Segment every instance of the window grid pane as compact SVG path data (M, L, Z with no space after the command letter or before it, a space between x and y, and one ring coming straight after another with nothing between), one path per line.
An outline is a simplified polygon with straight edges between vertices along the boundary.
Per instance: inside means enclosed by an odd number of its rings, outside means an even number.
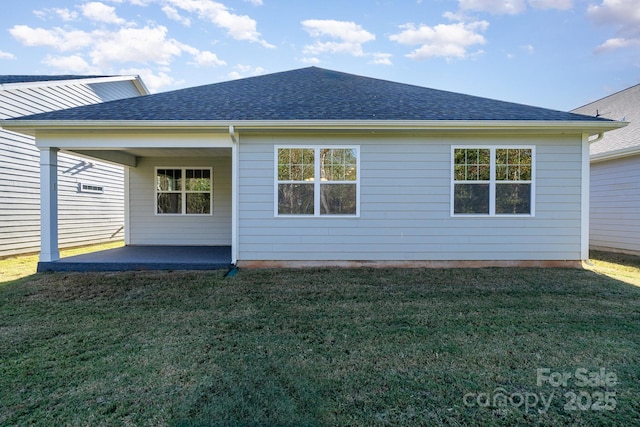
M320 189L321 215L328 215L334 214L338 215L355 215L357 203L356 196L356 184L321 184Z
M527 214L531 212L531 208L530 204L531 198L531 184L505 184L501 183L496 185L496 207L495 205L496 214Z
M314 183L306 184L278 184L278 213L284 215L313 215L314 211Z
M501 181L531 181L531 164L532 158L531 149L496 149L496 180Z
M489 214L489 184L455 184L454 189L454 213L459 214Z
M313 181L314 177L314 149L285 148L286 149L278 149L278 181Z
M355 181L357 178L357 156L354 149L320 149L321 165L321 181Z
M454 149L454 179L457 181L490 181L490 149Z
M277 148L276 157L277 164L276 169L277 180L276 184L276 215L310 215L314 216L335 215L357 215L357 173L358 155L357 148L325 148L321 147L307 148L285 147Z
M452 176L453 180L452 209L452 214L510 215L517 214L524 215L533 213L533 148L453 148L453 165ZM493 166L494 176L490 176Z
M185 168L179 169L174 168L172 169L165 168L161 169L157 169L156 178L157 207L156 214L176 214L180 215L191 214L212 214L211 204L212 198L212 174L211 169L189 169Z

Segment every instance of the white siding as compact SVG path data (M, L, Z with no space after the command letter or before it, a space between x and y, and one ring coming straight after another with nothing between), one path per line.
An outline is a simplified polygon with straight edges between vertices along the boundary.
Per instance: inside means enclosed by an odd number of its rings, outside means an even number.
M590 238L590 246L597 249L640 252L640 155L607 161L591 163Z
M191 158L141 158L137 167L129 169L129 185L130 245L231 245L231 160L229 148L229 157ZM155 167L213 167L213 215L155 215Z
M434 137L300 138L284 137L262 138L247 136L242 138L240 146L239 199L239 260L290 260L294 261L367 260L393 261L412 260L580 260L581 205L581 136L571 137L518 137L508 138ZM359 145L361 152L361 185L360 218L274 218L274 144L293 144ZM450 217L451 170L451 145L535 145L537 158L536 217L486 217L478 218Z
M106 241L123 239L124 209L123 182L123 169L119 167L95 161L90 165L84 165L82 158L61 153L59 157L59 237L60 247L76 246ZM39 251L40 238L39 209L39 151L35 146L35 139L0 129L0 162L2 169L0 176L0 257ZM51 86L21 87L16 89L0 90L0 118L4 119L140 95L131 80L117 82L62 85L53 81ZM77 182L87 182L105 186L104 194L77 193Z

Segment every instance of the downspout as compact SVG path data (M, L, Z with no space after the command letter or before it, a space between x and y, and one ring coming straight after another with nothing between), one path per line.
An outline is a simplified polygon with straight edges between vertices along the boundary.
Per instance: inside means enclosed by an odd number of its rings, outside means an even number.
M604 136L604 132L599 132L596 138L590 140L587 134L583 136L582 153L582 172L581 187L582 189L581 196L581 259L587 263L589 260L590 228L590 145L601 140Z
M589 144L591 144L601 140L604 136L604 132L600 132L596 138L592 140L588 140Z
M238 187L239 189L238 180L238 174L239 160L238 156L239 152L239 142L233 125L229 125L229 135L232 142L232 210L231 225L232 229L231 242L231 262L234 266L237 264L238 250Z
M582 142L581 193L581 260L587 262L589 259L589 246L590 199L590 144L602 138L603 133L600 133L596 139L592 141L589 140L587 134L583 134Z

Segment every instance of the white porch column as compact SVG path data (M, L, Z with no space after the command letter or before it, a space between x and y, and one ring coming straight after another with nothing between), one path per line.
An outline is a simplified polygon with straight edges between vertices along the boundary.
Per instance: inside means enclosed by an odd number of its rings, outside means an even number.
M234 126L230 126L229 129L230 135L232 142L232 222L231 226L232 228L231 243L232 241L231 250L231 263L235 265L237 264L238 256L238 231L238 213L239 201L238 197L239 183L239 139L235 132Z
M58 149L54 148L40 148L40 203L41 243L40 262L47 262L55 261L59 259L58 240L58 200L57 157Z

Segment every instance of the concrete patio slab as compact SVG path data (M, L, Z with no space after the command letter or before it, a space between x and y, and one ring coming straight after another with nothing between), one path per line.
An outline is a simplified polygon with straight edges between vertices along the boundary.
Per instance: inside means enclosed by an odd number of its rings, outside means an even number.
M213 270L228 269L232 267L231 260L231 246L125 246L123 247L64 258L53 262L39 262L37 272L84 272L117 271L164 270Z

